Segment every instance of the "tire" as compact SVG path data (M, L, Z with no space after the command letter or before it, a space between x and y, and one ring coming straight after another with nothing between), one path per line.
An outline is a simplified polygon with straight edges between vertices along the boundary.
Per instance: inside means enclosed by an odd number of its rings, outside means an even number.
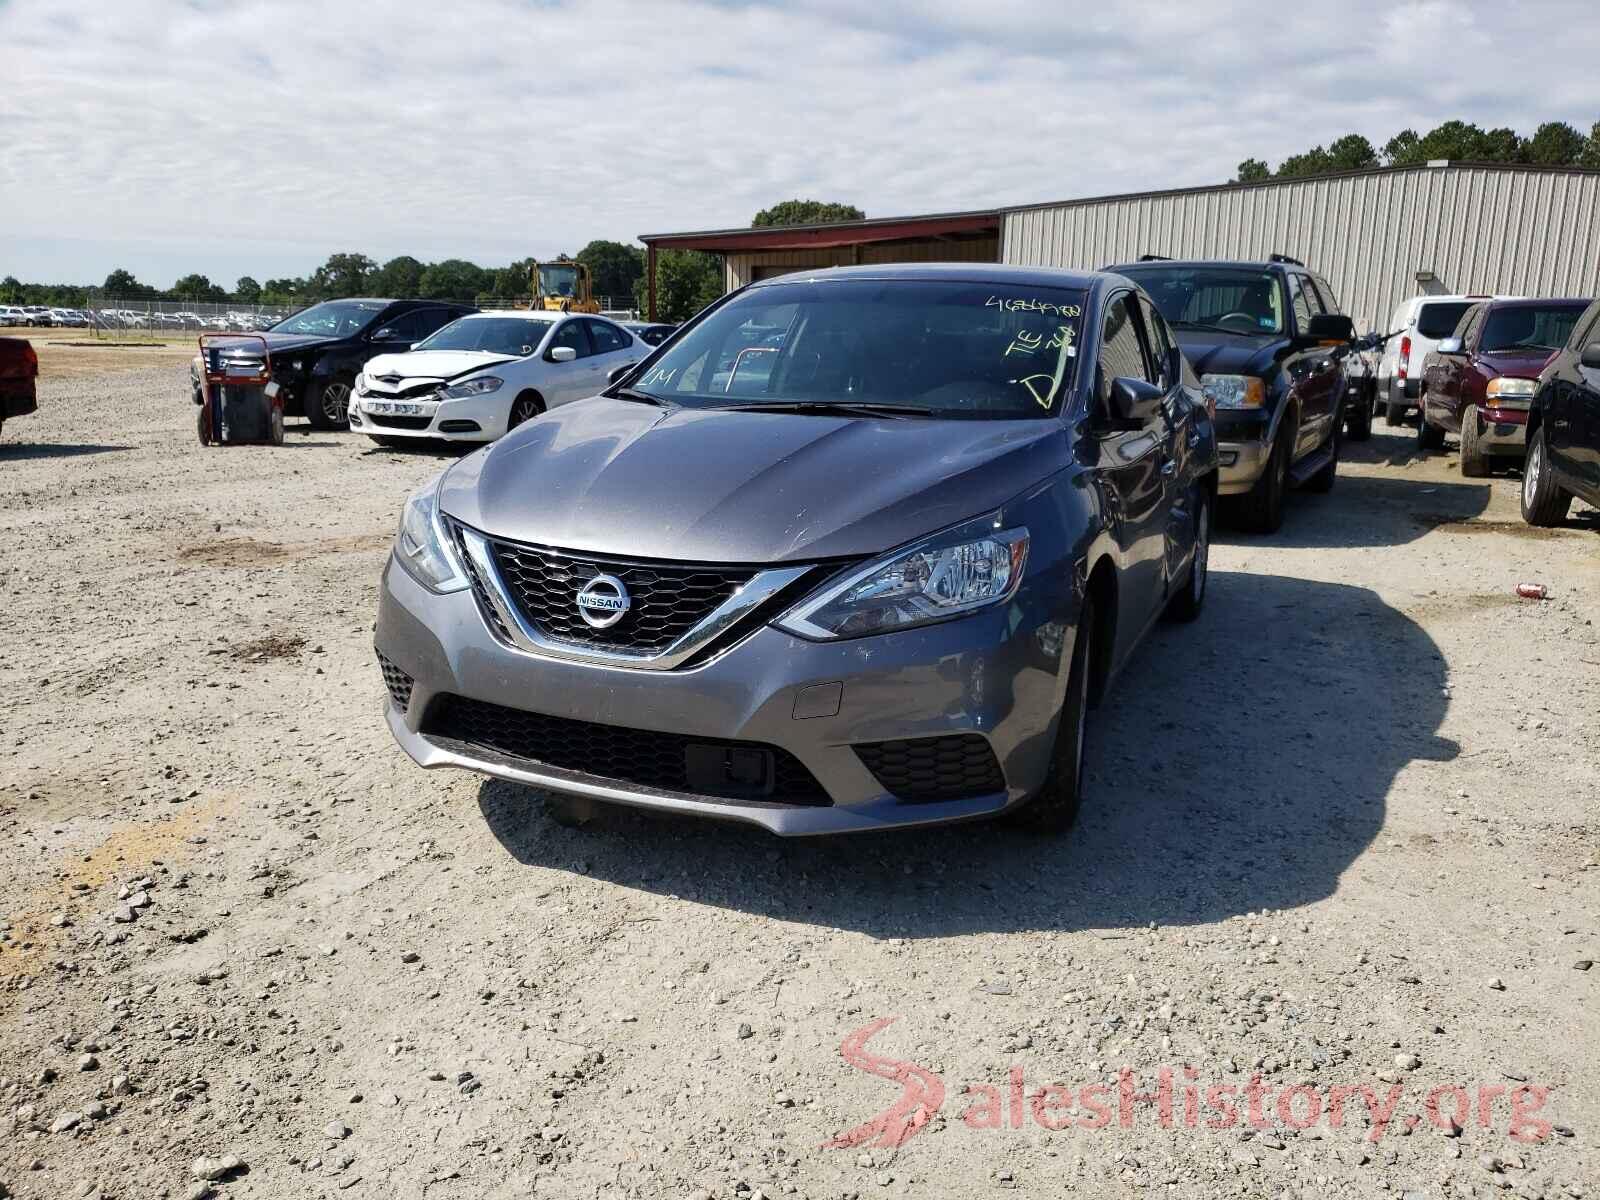
M1325 494L1331 491L1335 485L1342 442L1342 418L1336 418L1327 444L1332 452L1331 460L1305 482L1304 491L1320 494Z
M1096 607L1092 598L1086 597L1080 611L1077 635L1074 640L1073 656L1050 766L1040 790L1020 807L1007 814L1009 820L1020 827L1040 834L1061 834L1070 829L1079 812L1083 790L1083 773L1093 645L1096 635Z
M211 445L211 441L206 409L203 404L197 411L197 434L200 445L204 447Z
M1445 434L1443 429L1429 423L1423 398L1419 397L1419 406L1417 436L1417 447L1419 451L1438 450L1445 446Z
M284 444L284 421L281 406L274 405L269 416L269 440L271 445L280 446Z
M1364 393L1360 402L1347 412L1345 428L1346 435L1351 441L1362 442L1369 440L1372 432L1373 407L1369 397Z
M347 417L352 385L350 379L335 377L314 385L309 390L304 403L305 414L312 427L319 430L345 429L349 427Z
M1545 442L1544 429L1540 427L1536 429L1528 442L1522 485L1520 491L1522 516L1526 523L1533 526L1548 527L1559 525L1566 519L1573 497L1558 486L1550 468L1548 451Z
M1460 474L1467 478L1481 478L1491 475L1488 457L1481 447L1480 436L1481 432L1478 411L1475 406L1470 406L1463 412L1460 436Z
M1283 520L1284 500L1288 485L1289 460L1291 452L1286 418L1284 428L1280 430L1262 475L1248 493L1240 499L1238 511L1241 524L1251 532L1266 534L1276 533L1281 527Z
M1207 587L1211 522L1211 511L1210 495L1204 487L1198 487L1194 505L1194 550L1189 571L1180 590L1169 600L1165 613L1166 617L1174 621L1189 622L1197 618L1203 606Z
M536 392L526 391L517 396L513 402L508 418L507 432L546 411L543 400Z
M1390 427L1402 427L1405 423L1407 407L1403 402L1398 404L1391 401L1385 404L1385 423Z

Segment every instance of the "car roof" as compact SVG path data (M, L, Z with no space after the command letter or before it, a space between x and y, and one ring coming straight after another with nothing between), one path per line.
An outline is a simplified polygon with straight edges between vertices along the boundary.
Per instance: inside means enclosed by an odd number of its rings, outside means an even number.
M1150 259L1113 265L1105 268L1107 272L1121 273L1130 268L1176 268L1189 269L1210 267L1278 271L1297 270L1314 273L1313 269L1298 264L1255 260L1213 259Z
M813 270L802 268L794 272L750 284L754 288L786 283L850 279L894 280L898 279L989 283L1013 285L1032 285L1087 289L1106 279L1106 273L988 263L906 263L817 268Z
M1552 297L1550 298L1498 298L1482 301L1491 308L1556 307L1566 307L1583 308L1592 303L1592 299L1577 297Z
M490 317L501 318L518 318L527 320L544 321L556 320L568 316L586 314L568 314L543 310L519 309L493 309L489 310L480 310L464 314L462 319L470 319Z

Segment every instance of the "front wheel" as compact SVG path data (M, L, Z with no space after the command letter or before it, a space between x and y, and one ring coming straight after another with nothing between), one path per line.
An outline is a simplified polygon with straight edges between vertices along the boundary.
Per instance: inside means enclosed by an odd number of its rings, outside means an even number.
M1558 525L1565 520L1572 502L1572 496L1559 487L1550 468L1543 427L1538 427L1528 441L1521 492L1521 512L1526 523L1534 526L1549 527Z
M1271 534L1280 530L1283 521L1285 493L1287 489L1289 464L1293 436L1288 423L1294 414L1289 414L1285 419L1284 426L1274 443L1262 475L1247 494L1240 498L1238 511L1242 524L1253 532Z
M1481 444L1479 415L1476 407L1469 407L1463 412L1460 436L1460 472L1463 477L1472 478L1487 477L1490 473L1490 464Z
M1017 825L1035 832L1057 834L1066 832L1075 822L1082 801L1090 675L1093 661L1092 652L1096 626L1094 600L1086 597L1081 607L1066 692L1060 714L1054 751L1045 781L1036 795L1007 815Z
M508 419L507 431L514 429L521 424L545 412L544 403L536 393L525 392L518 395L512 405Z
M313 428L323 430L348 428L348 410L351 393L351 382L345 379L336 378L309 385L305 404L305 414Z

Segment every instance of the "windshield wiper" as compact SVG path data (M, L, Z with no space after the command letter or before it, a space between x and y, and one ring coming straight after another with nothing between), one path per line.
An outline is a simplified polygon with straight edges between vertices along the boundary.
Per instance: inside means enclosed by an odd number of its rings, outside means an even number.
M606 394L611 396L637 402L645 403L661 407L667 407L669 402L658 396L630 387L620 387Z
M799 401L791 402L772 401L744 404L720 405L707 406L718 410L782 413L800 413L810 415L909 417L927 417L935 415L935 409L921 406L899 405L870 402L848 402Z

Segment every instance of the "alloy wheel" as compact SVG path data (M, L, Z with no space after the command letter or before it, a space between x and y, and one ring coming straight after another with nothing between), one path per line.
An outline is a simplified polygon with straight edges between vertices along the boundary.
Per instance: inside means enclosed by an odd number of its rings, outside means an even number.
M339 381L332 381L324 386L321 393L321 406L324 417L335 424L341 423L346 420L351 389L349 385Z
M1196 520L1195 543L1190 585L1193 603L1197 607L1203 598L1206 586L1209 554L1209 504L1202 501L1198 509Z
M541 411L538 402L531 397L522 397L515 402L512 408L509 425L513 428L538 415Z
M1543 455L1542 439L1535 439L1527 450L1522 487L1524 504L1531 509L1536 505L1540 475L1543 467L1542 459Z

